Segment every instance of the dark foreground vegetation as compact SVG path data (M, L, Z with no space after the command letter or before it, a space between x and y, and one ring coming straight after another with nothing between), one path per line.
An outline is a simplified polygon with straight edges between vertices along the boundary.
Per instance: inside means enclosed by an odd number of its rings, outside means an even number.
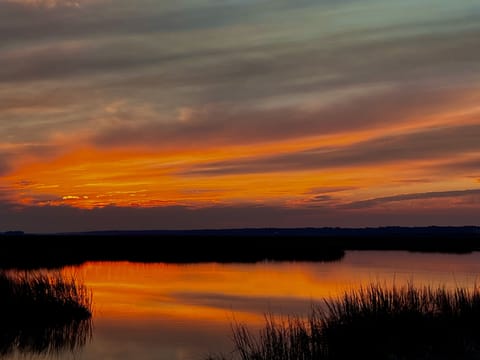
M0 272L0 355L5 355L15 351L26 354L46 354L57 353L63 350L76 350L85 344L91 336L91 318L92 304L91 295L84 286L80 285L73 279L67 280L59 275L54 276L38 273L12 273Z
M397 250L466 253L480 249L480 227L435 227L415 228L387 227L383 228L349 229L331 228L208 230L178 231L157 231L101 232L42 235L24 234L20 232L0 234L0 268L23 268L56 267L78 264L88 261L114 261L121 260L145 262L254 262L266 260L293 261L333 261L342 259L346 250Z
M461 288L450 290L443 288L405 286L389 288L376 284L353 291L347 292L340 299L326 301L325 305L314 307L308 319L292 318L280 321L272 316L266 318L266 324L259 334L254 334L244 325L234 325L233 334L235 351L230 356L222 355L209 357L209 360L239 359L244 360L293 360L356 359L446 359L480 359L480 290L476 288L472 290Z

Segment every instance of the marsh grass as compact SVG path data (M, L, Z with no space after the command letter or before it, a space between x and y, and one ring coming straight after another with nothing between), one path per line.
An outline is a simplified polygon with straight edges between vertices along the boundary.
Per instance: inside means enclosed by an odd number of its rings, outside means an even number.
M244 360L282 360L349 359L362 358L377 359L480 359L480 290L476 287L469 289L464 288L448 289L444 287L416 287L411 284L399 287L373 284L349 291L335 299L325 300L324 304L313 306L308 318L292 317L281 319L271 316L266 316L265 327L256 335L243 324L233 324L234 357ZM223 355L214 358L223 359L228 358Z
M67 279L59 274L54 275L37 272L10 273L0 272L0 313L3 319L11 319L16 322L34 319L54 322L74 319L79 320L91 318L92 298L86 287L80 284L73 278Z
M37 272L12 273L0 272L0 354L7 354L15 350L24 353L56 353L66 349L73 351L84 345L90 339L92 332L91 318L92 314L92 297L90 292L73 278L66 279L59 274L54 275Z

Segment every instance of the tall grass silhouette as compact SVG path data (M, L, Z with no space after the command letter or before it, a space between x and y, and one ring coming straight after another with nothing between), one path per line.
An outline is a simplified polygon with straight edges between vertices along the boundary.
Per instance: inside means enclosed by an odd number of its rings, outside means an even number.
M91 318L92 314L92 296L86 288L74 279L66 279L58 274L54 275L35 272L14 273L0 272L0 354L4 355L14 351L22 353L56 353L66 349L73 351L84 345L90 339L92 332Z
M416 287L412 284L388 287L380 284L373 284L349 291L335 299L325 300L324 304L314 306L308 318L292 317L281 319L272 316L266 316L266 324L259 333L255 334L243 324L233 324L233 339L235 350L232 357L244 360L293 360L354 359L360 358L379 359L480 359L480 290L476 287L470 289L464 288L448 289L444 287ZM224 354L209 359L228 359Z

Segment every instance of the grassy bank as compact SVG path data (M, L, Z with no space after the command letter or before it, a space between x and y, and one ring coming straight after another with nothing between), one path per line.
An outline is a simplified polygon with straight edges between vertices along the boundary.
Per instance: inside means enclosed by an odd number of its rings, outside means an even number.
M233 335L235 350L233 357L244 360L262 360L359 359L480 359L480 290L459 288L452 290L441 288L424 287L418 288L411 285L400 287L388 287L375 284L356 290L347 292L340 298L326 301L323 305L315 306L307 319L293 318L279 320L272 317L267 318L265 327L258 334L254 334L244 325L235 325ZM227 356L217 356L210 359L227 359Z
M74 350L85 344L91 334L92 299L91 295L85 287L73 279L65 279L59 275L53 276L40 273L14 273L0 272L0 354L7 354L13 351L18 351L22 353L54 353L65 349Z

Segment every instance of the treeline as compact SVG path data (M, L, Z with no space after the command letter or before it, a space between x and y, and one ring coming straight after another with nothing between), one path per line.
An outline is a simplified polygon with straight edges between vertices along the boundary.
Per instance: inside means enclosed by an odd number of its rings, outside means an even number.
M98 232L86 233L37 235L18 232L0 235L0 267L13 268L61 267L65 265L82 263L86 261L121 261L190 263L195 262L255 262L268 260L289 261L331 261L340 260L348 250L399 250L433 252L468 253L480 249L480 229L476 227L393 228L343 229L339 228L265 229L170 231Z

